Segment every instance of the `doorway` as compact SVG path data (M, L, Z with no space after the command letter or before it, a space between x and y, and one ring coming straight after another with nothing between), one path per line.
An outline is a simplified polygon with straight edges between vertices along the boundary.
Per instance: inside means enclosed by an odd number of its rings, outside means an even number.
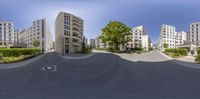
M65 53L69 53L69 45L65 45Z

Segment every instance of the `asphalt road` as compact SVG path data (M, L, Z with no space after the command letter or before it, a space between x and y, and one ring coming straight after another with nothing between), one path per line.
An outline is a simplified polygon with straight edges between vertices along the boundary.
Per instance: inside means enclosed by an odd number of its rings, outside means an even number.
M41 59L21 68L6 70L0 70L0 99L200 99L200 70L196 69L187 68L170 61L152 62L134 62L123 59L116 55L107 53L98 53L91 57L86 59L74 60L67 60L62 58L54 53L49 53L42 57ZM46 71L42 70L44 65L55 65L58 69L55 71ZM158 59L165 58L160 56L158 52L153 52L143 56L144 57L156 58L159 57Z

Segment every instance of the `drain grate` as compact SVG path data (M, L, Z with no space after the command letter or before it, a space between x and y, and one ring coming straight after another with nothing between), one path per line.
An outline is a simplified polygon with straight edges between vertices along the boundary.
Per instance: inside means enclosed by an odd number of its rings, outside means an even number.
M52 72L56 72L57 70L57 66L55 65L46 65L42 67L42 70L45 71Z

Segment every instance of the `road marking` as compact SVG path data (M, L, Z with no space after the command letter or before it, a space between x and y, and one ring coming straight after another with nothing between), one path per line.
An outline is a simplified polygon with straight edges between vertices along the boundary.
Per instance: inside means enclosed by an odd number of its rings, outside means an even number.
M57 66L55 65L44 65L41 70L51 72L57 72Z

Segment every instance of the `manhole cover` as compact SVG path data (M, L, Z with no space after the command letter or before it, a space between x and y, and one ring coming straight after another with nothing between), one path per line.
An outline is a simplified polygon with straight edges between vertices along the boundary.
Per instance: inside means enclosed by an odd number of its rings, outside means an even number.
M57 67L54 65L46 65L42 67L42 70L52 72L56 72L57 71Z

